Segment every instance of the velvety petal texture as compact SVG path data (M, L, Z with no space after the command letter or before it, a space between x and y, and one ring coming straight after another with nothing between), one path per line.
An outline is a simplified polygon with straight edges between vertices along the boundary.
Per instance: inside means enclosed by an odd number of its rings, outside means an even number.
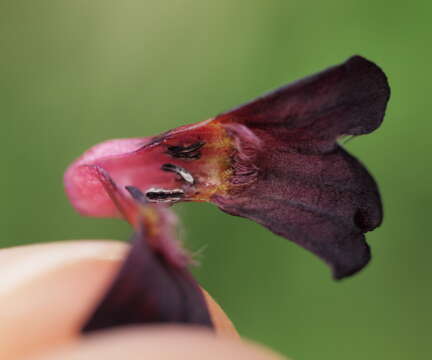
M376 184L363 165L339 146L336 141L341 135L359 135L373 131L381 124L390 92L386 77L376 65L356 55L342 64L278 90L221 116L215 119L222 122L244 124L262 141L255 154L256 180L251 185L242 189L234 196L217 196L212 199L223 210L229 213L249 218L262 224L277 234L286 237L318 255L333 268L334 277L339 279L355 273L366 265L370 258L370 251L363 234L379 226L382 220L382 205Z
M303 145L307 148L312 144L314 149L320 141L333 141L340 135L360 135L369 133L377 128L382 122L390 92L386 76L378 66L362 57L354 56L341 64L295 82L221 115L216 118L223 121L243 123L259 135L265 135L283 139L291 144Z
M322 154L301 154L279 152L275 150L262 159L260 170L255 183L234 197L216 197L212 200L223 210L231 214L249 218L265 226L275 233L291 240L316 254L328 263L333 269L334 277L338 279L352 274L364 267L370 259L370 252L363 233L372 230L381 223L382 215L381 201L375 182L362 165L353 157L338 146L333 152ZM285 166L288 161L290 166Z
M354 56L343 63L265 95L249 103L211 119L195 124L181 127L151 138L115 140L96 145L70 166L65 176L66 191L77 210L88 216L118 216L118 211L94 174L94 167L105 170L123 193L128 185L139 189L146 201L171 205L179 201L206 201L214 203L225 212L251 219L263 225L275 233L293 241L316 254L331 266L335 278L339 279L355 273L366 265L370 258L369 248L365 241L364 233L378 227L382 220L382 206L376 183L362 164L336 142L341 136L366 134L376 129L382 122L390 93L386 77L378 66L362 57Z

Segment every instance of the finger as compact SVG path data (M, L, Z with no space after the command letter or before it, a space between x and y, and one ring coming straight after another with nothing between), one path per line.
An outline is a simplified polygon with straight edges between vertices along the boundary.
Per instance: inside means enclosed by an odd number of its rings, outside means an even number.
M2 313L0 325L0 358L15 360L27 355L42 351L48 348L74 339L83 323L95 306L118 269L129 247L124 243L112 241L68 241L49 244L34 245L0 250L0 307ZM223 311L214 302L208 302L211 314L223 333L232 335L235 331Z
M132 328L102 332L98 335L91 336L79 343L71 345L39 358L37 360L116 360L124 358L130 360L152 359L157 360L185 359L190 360L218 360L222 359L249 360L282 360L283 357L263 347L254 344L216 336L207 330L188 327L160 326L149 326L144 328Z
M240 337L232 322L231 321L219 305L206 290L203 289L205 300L206 298L207 305L209 309L211 318L216 330L217 335L225 336L232 339L239 339Z

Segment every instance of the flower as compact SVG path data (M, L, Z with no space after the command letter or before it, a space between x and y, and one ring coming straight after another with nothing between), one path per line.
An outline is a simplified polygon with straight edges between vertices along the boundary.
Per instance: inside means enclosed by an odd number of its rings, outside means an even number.
M251 219L316 254L331 266L335 279L341 279L362 269L370 260L370 251L363 234L374 229L382 222L382 206L377 185L364 166L336 142L342 136L356 136L373 132L382 122L390 92L386 77L378 66L362 57L354 56L343 63L279 89L242 106L205 121L177 128L154 137L110 140L93 147L70 166L65 175L66 191L75 208L83 215L104 217L119 216L119 211L94 173L95 166L107 172L125 197L129 196L126 187L137 189L148 202L171 205L179 201L209 201L227 213Z

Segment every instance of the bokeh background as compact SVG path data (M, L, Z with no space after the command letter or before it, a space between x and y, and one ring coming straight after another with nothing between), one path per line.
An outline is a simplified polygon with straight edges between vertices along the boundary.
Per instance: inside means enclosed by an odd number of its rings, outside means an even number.
M431 3L427 1L244 1L158 1L128 0L20 1L0 1L0 151L2 162L0 194L0 238L2 247L38 242L83 238L104 238L127 239L131 230L120 221L81 218L72 210L63 192L62 173L71 160L93 144L109 138L152 135L183 124L206 119L269 90L342 61L353 54L361 54L378 63L387 72L392 88L392 96L383 126L373 134L350 141L345 147L365 162L378 181L384 198L385 221L382 227L367 236L375 257L365 271L343 282L333 282L326 266L311 254L249 221L228 216L211 205L189 204L176 206L184 222L187 247L200 252L201 266L194 270L199 280L222 305L243 335L297 359L393 359L425 359L431 354L432 316L431 260L432 239L428 232L431 220L432 193L430 91L432 45Z

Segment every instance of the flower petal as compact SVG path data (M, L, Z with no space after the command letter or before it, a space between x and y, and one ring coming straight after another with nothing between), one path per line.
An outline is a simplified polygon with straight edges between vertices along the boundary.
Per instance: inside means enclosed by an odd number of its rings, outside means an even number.
M224 211L234 215L245 217L260 223L275 233L295 242L319 256L333 268L334 277L339 279L352 274L364 267L370 259L370 250L365 242L363 233L371 230L378 226L382 219L382 211L379 193L373 179L359 162L338 146L334 151L324 154L308 155L292 153L274 153L261 162L257 181L237 195L230 197L214 197L213 201Z
M134 324L157 323L182 323L203 325L209 327L213 326L210 317L201 289L185 267L175 267L161 254L150 247L147 231L143 228L134 235L130 252L115 280L99 305L83 328L83 333L101 329Z
M378 66L361 56L353 56L345 62L314 75L295 82L221 115L216 118L217 121L242 123L258 135L266 137L272 136L290 144L315 149L319 141L332 142L341 135L358 135L370 133L380 125L383 119L390 91L386 76Z
M132 324L149 323L187 323L203 325L213 327L203 293L187 268L189 258L181 247L175 236L176 219L171 210L162 205L149 204L142 200L140 191L132 187L128 190L132 197L125 192L120 190L103 168L92 166L93 176L98 179L121 215L137 229L132 241L132 247L116 278L88 321L83 328L84 333L105 328Z
M370 261L370 251L363 234L379 226L382 220L382 207L379 193L375 182L363 165L335 142L342 135L360 135L373 131L381 124L389 96L389 87L384 73L373 63L357 55L344 63L289 85L220 116L214 119L229 126L245 126L261 140L253 156L253 169L250 165L250 160L244 161L237 154L237 162L233 165L242 169L234 179L235 184L242 183L242 173L246 173L248 178L254 171L254 182L236 191L234 196L215 196L211 199L223 210L231 214L249 218L265 226L275 233L291 240L311 251L326 261L333 269L334 278L338 279L348 276L362 269ZM250 140L237 131L237 141L250 144ZM251 159L250 150L247 158Z

